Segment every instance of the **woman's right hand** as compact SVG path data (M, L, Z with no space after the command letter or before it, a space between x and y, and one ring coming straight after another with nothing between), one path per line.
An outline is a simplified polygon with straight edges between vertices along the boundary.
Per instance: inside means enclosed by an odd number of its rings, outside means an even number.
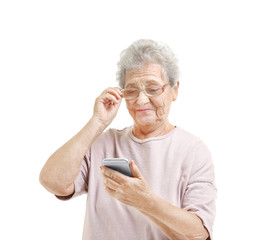
M116 87L112 88L108 88L104 90L98 98L96 98L94 108L93 118L95 119L104 126L107 127L112 121L116 115L119 108L122 100L122 96L121 89Z
M74 182L80 170L84 156L88 151L92 144L99 136L102 132L112 121L116 115L122 100L121 88L107 88L102 93L95 101L93 117L90 120L83 128L66 143L58 149L51 155L42 169L40 175L40 182L50 192L58 196L68 196L74 193Z

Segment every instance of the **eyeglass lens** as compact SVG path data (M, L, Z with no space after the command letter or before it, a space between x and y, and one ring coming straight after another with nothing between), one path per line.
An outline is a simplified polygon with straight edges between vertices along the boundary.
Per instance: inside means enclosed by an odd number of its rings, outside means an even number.
M144 92L146 96L151 97L156 96L162 93L164 88L164 86L153 86L151 87L147 87L143 90L140 90L136 88L124 89L123 90L123 94L124 98L130 99L134 99L138 97L141 91L143 91Z

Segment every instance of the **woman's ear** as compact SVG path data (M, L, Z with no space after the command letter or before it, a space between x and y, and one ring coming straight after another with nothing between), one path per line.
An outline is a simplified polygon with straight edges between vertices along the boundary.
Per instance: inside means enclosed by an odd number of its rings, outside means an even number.
M176 85L173 89L173 94L172 101L175 101L177 99L179 86L179 81L177 81Z

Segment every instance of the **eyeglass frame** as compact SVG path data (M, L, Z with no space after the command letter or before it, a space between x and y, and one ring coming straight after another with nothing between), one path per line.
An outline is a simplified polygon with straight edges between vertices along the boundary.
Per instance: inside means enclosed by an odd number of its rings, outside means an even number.
M135 88L135 87L127 89L121 89L122 95L125 90L136 89L138 91L138 95L136 97L132 98L129 98L123 97L128 100L133 100L139 97L139 96L142 91L145 95L146 96L150 98L158 96L162 94L165 90L165 88L170 84L168 83L167 83L162 86L160 86L160 88L162 91L162 92L156 95L152 95L148 94L145 90L146 89L145 85L143 89Z

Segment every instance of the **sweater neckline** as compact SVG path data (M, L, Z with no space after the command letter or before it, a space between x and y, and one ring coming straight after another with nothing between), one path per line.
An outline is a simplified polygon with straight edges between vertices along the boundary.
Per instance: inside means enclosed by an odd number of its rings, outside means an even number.
M163 135L155 137L152 137L144 139L140 139L134 136L132 132L133 126L130 126L129 129L129 133L128 133L130 138L134 141L141 144L152 141L156 141L164 139L168 137L173 134L173 133L177 131L178 127L177 126L169 132Z

